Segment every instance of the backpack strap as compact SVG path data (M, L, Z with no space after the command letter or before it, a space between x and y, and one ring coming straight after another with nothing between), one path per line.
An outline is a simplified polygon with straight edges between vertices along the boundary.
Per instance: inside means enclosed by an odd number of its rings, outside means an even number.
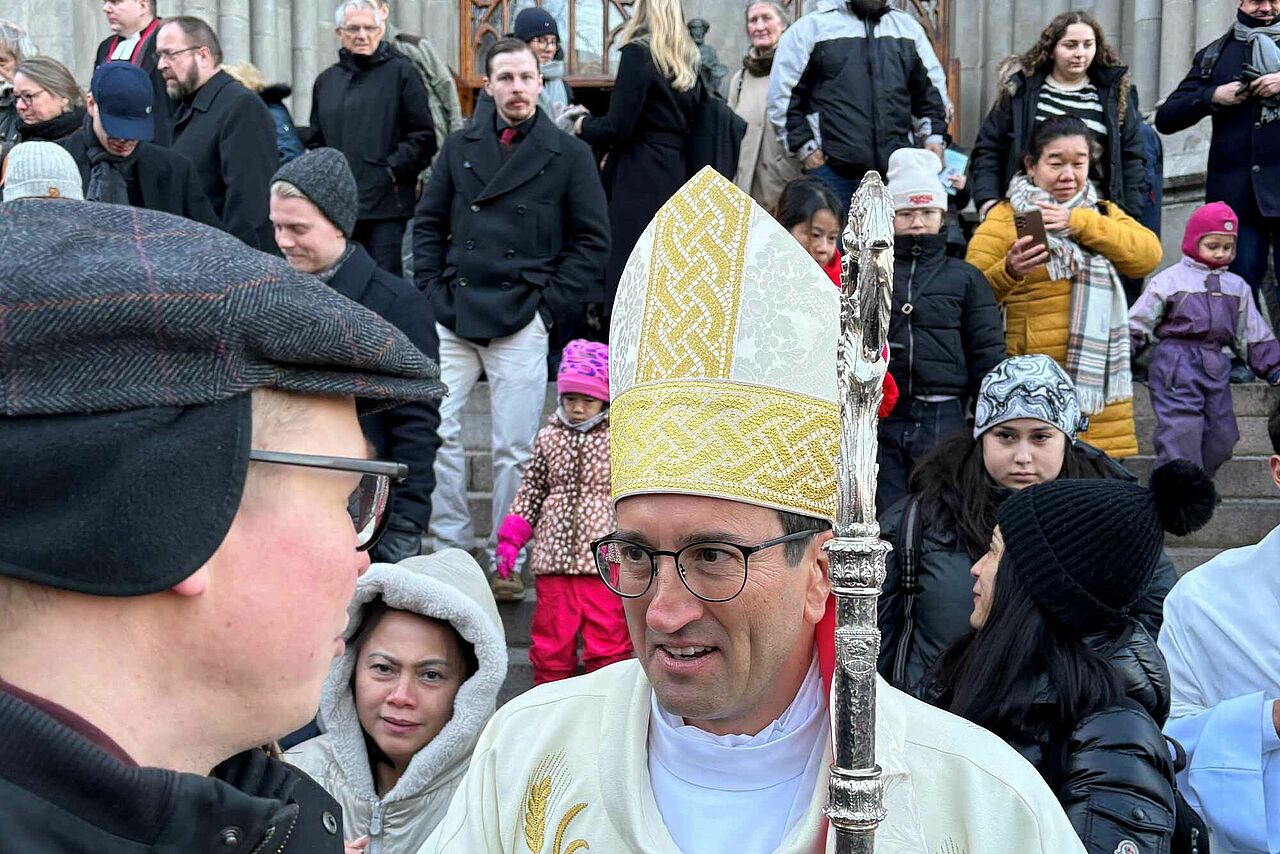
M903 629L900 635L894 657L891 683L896 686L906 686L906 666L914 630L914 608L917 596L922 589L919 583L918 565L923 535L919 496L913 494L908 496L903 512L900 534L895 551L898 559L903 606Z
M1222 52L1224 46L1229 39L1233 37L1232 33L1228 32L1208 45L1203 53L1199 67L1199 74L1201 79L1206 81L1210 79L1214 68Z

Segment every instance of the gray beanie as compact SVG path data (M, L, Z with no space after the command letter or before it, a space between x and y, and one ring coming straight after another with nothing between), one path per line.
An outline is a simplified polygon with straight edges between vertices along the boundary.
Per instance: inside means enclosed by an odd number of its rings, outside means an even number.
M322 212L346 237L350 238L356 221L358 205L358 192L356 182L345 155L333 148L322 147L307 152L281 166L272 178L272 183L285 182L296 188Z
M83 200L81 177L77 163L66 150L57 144L45 141L31 141L16 145L6 157L3 196L3 202L24 198L55 198Z

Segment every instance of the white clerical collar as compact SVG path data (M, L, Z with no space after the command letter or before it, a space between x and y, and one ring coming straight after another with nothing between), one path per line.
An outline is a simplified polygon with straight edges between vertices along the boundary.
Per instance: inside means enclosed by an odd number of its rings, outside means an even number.
M657 701L656 692L651 693L652 712L649 739L650 754L672 775L690 784L727 791L748 791L780 784L804 774L816 744L825 737L827 703L815 657L796 696L779 718L756 735L734 734L718 736L684 723L681 718L663 709Z
M135 48L139 41L141 36L141 30L139 32L127 37L120 38L110 58L112 60L125 60L127 61L131 59Z

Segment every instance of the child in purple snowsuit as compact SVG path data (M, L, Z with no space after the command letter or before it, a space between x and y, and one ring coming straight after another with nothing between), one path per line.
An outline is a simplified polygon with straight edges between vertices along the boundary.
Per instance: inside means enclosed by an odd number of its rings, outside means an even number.
M1202 466L1211 476L1227 461L1239 437L1229 383L1231 359L1223 347L1231 347L1260 377L1280 385L1280 345L1259 312L1247 282L1225 269L1234 257L1239 224L1235 213L1222 201L1197 208L1186 225L1180 262L1154 276L1128 314L1133 352L1154 338L1157 346L1149 370L1149 389L1156 420L1154 440L1158 466L1174 458L1184 458Z

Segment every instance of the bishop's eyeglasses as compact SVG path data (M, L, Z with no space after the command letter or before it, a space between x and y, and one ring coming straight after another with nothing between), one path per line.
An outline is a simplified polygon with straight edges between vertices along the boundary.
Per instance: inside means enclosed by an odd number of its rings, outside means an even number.
M697 598L709 602L726 602L738 596L745 587L749 557L758 552L778 545L807 538L825 529L810 529L774 538L754 546L715 541L691 543L676 551L654 550L622 538L610 537L594 541L591 545L597 571L608 588L622 598L639 598L649 590L658 571L658 558L668 556L674 559L679 578L688 591Z
M250 461L323 469L360 474L360 480L348 499L348 508L357 536L357 551L367 551L376 544L386 525L394 484L407 478L408 468L405 464L386 461L255 450L251 450L249 456Z

